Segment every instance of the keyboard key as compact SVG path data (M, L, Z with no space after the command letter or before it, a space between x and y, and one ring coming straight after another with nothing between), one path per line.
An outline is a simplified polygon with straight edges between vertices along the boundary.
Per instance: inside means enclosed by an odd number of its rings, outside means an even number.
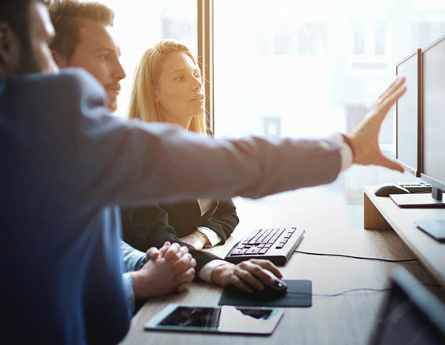
M257 257L270 260L274 263L280 266L285 264L294 251L301 239L305 231L298 229L295 227L291 227L287 228L276 228L260 229L248 235L235 245L231 251L225 258L228 262L238 263L242 261Z
M260 248L257 247L253 247L251 248L244 253L247 254L255 254L259 253L260 249Z

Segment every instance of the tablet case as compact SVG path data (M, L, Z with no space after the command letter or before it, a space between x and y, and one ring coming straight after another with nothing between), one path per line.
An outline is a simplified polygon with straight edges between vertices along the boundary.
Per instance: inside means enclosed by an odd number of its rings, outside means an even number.
M247 306L270 307L310 307L312 304L312 282L309 280L282 280L288 285L287 293L283 296L276 299L265 299L261 300L255 299L249 294L232 287L225 288L223 293L219 301L218 305Z

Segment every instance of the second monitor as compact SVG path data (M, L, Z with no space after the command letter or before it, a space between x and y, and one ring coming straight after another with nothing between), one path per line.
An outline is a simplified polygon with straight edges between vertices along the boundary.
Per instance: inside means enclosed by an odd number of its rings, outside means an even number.
M420 149L418 154L421 158L421 163L419 164L420 178L432 184L432 194L417 194L395 195L390 197L401 207L445 207L445 204L442 199L443 190L445 190L445 137L444 133L445 129L445 35L422 50L421 65L422 65L421 74L422 77L419 86L422 92L421 105L422 103L422 111L419 115L421 126L420 145ZM415 136L412 140L419 137Z
M421 151L420 147L421 139L421 73L421 49L418 49L396 65L396 76L405 76L406 80L407 90L405 95L396 102L396 158L404 167L409 172L416 177L420 177L421 165Z

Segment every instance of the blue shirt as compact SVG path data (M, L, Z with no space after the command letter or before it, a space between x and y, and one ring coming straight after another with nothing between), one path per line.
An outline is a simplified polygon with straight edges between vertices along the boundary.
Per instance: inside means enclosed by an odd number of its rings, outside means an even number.
M163 202L204 198L224 199L236 196L257 198L273 193L330 182L335 179L340 169L340 146L333 141L249 138L235 141L209 140L173 125L144 123L140 121L126 121L109 115L104 89L90 75L82 71L65 70L57 75L33 75L9 78L0 82L0 303L3 316L0 326L0 344L116 344L126 335L132 314L127 306L122 274L119 205L141 204L156 200Z

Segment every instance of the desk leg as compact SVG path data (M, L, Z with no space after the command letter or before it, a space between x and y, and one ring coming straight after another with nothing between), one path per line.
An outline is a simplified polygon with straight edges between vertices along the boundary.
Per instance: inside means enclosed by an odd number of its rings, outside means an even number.
M366 194L364 192L364 229L369 230L393 230L389 223L385 219L378 210Z

